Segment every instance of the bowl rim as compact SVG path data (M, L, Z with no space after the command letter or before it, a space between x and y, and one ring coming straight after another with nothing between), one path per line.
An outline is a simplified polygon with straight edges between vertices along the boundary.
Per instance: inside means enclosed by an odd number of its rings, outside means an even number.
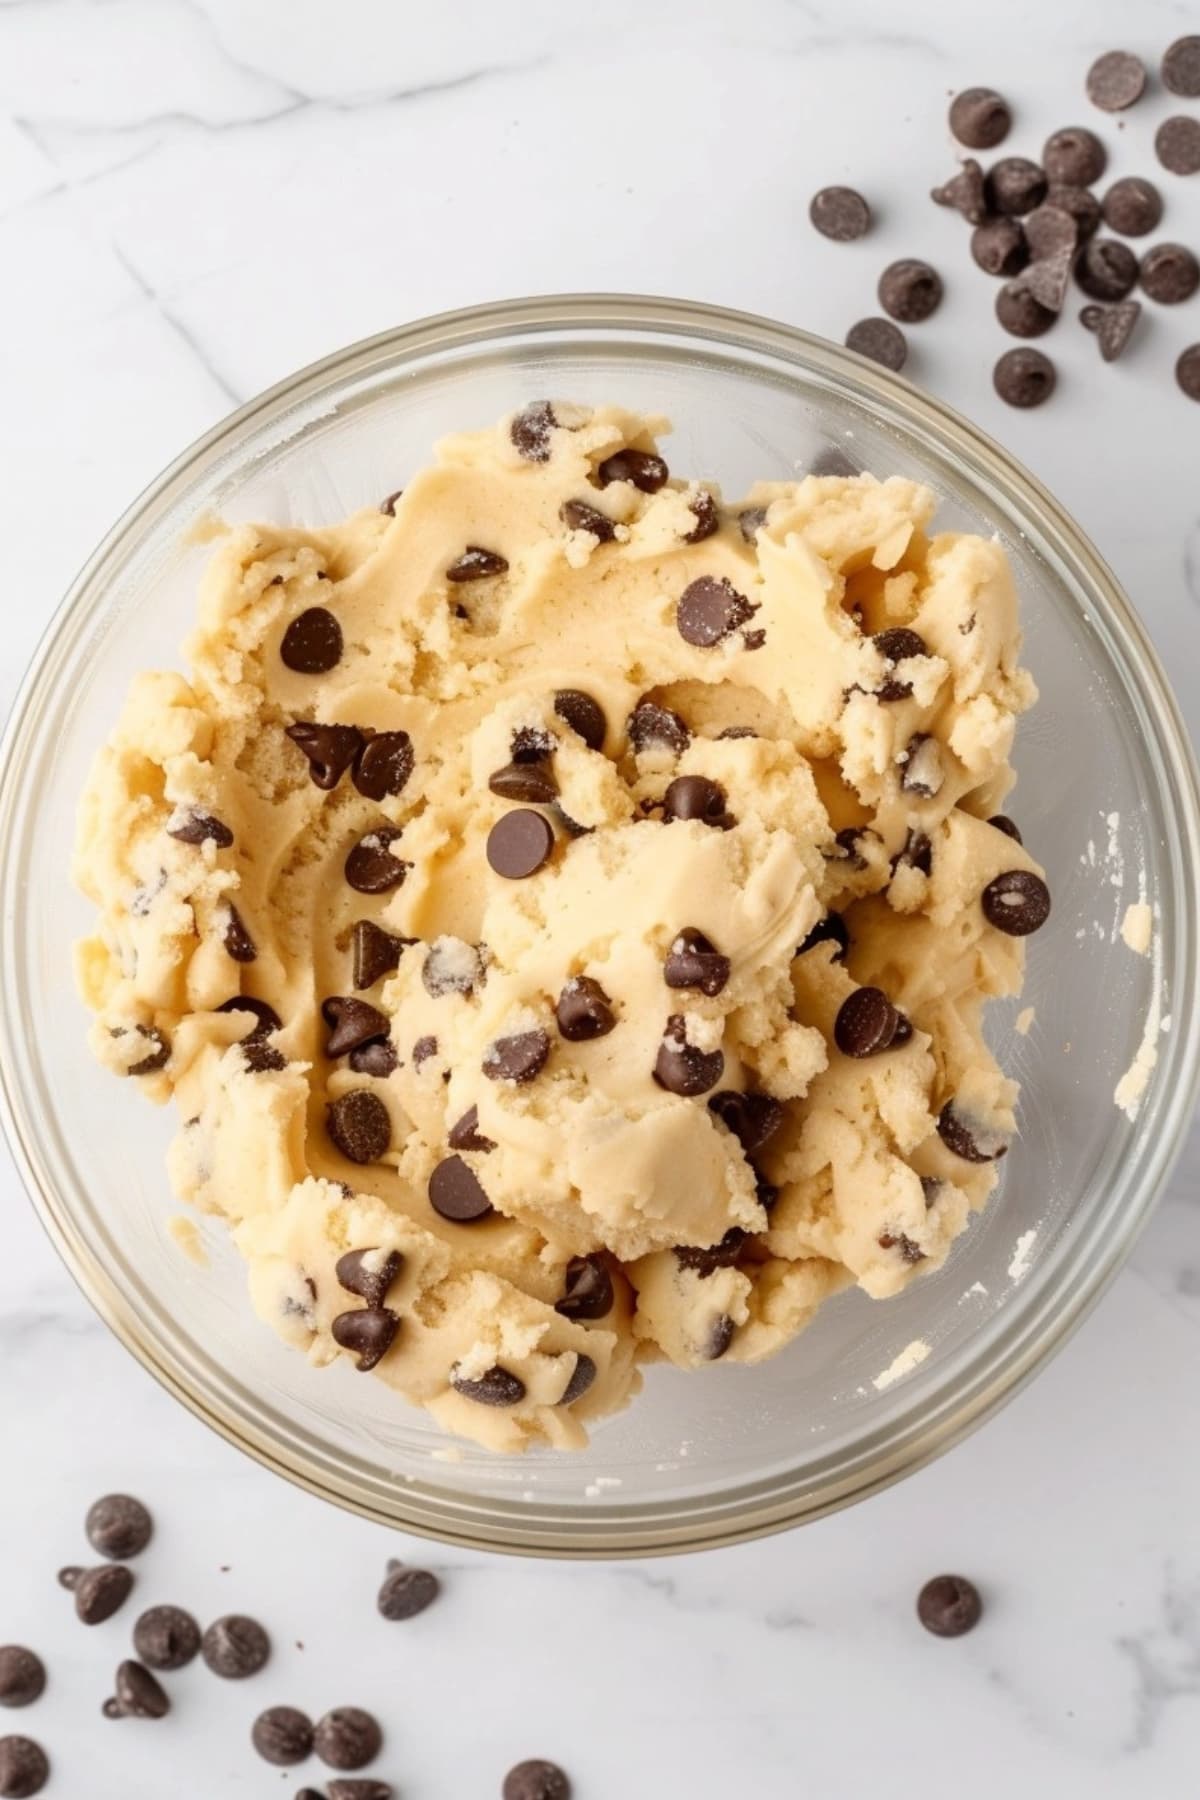
M56 1189L14 1069L14 1007L0 1007L0 1119L25 1187L49 1237L85 1296L121 1342L170 1393L222 1437L300 1487L382 1524L443 1542L528 1555L583 1559L665 1554L735 1544L815 1519L882 1489L951 1448L1014 1396L1067 1340L1111 1283L1153 1209L1183 1144L1200 1082L1200 1014L1195 934L1189 930L1183 993L1172 993L1172 1012L1179 1025L1170 1047L1175 1073L1152 1143L1132 1132L1122 1166L1138 1151L1136 1191L1107 1249L1049 1311L1032 1307L1021 1334L985 1375L978 1371L964 1392L856 1474L815 1487L794 1481L786 1497L739 1487L735 1513L718 1494L658 1511L636 1506L633 1528L618 1507L541 1519L537 1508L490 1496L473 1523L471 1500L392 1482L386 1500L372 1498L331 1468L315 1474L314 1463L247 1416L237 1417L175 1368L129 1308ZM54 672L104 596L106 571L130 539L154 528L178 489L237 446L256 425L335 391L340 381L469 344L498 347L517 334L578 330L696 337L711 346L755 351L784 364L825 374L977 468L1059 549L1134 668L1136 692L1156 722L1159 754L1172 781L1181 867L1200 867L1200 780L1190 739L1156 651L1120 585L1086 535L1040 482L977 427L939 400L838 345L769 318L704 303L625 294L567 294L498 301L420 318L339 349L266 388L186 447L117 519L74 579L40 638L0 736L0 869L7 890L14 880L10 850L19 797L21 764L39 741L38 721L55 692ZM4 976L15 973L10 931L0 949Z

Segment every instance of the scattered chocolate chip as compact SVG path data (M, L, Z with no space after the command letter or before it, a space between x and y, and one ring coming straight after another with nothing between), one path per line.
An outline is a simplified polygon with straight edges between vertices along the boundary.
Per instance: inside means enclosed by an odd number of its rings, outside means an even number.
M927 656L928 652L926 644L919 634L907 627L894 627L874 634L871 641L888 666L883 682L875 691L878 699L889 703L912 695L911 682L895 679L892 672L897 664L910 658Z
M273 1765L283 1767L294 1765L306 1760L313 1748L314 1734L312 1723L304 1713L291 1706L281 1705L267 1709L259 1715L252 1726L251 1737L254 1748L263 1759Z
M1070 259L1079 241L1079 223L1072 213L1046 201L1036 208L1024 221L1025 238L1034 261L1066 255Z
M378 508L383 515L394 517L397 502L401 499L404 490L401 488L387 495Z
M361 751L365 741L362 733L356 727L300 721L287 728L285 735L296 744L308 761L311 781L325 792L333 789Z
M857 989L842 1002L835 1020L834 1037L838 1049L845 1055L855 1058L869 1057L888 1049L896 1034L899 1014L884 992L876 987L868 986Z
M688 507L696 521L694 527L683 536L683 543L694 544L704 541L718 531L720 522L715 499L707 490L700 490L688 500Z
M544 1029L535 1029L521 1032L496 1040L487 1047L482 1062L483 1073L490 1079L521 1085L533 1080L545 1066L550 1053L550 1037Z
M190 845L198 845L211 840L218 849L230 848L234 842L234 834L222 821L212 815L193 807L179 807L173 814L166 828L167 834L178 841Z
M822 942L833 942L837 947L831 960L837 962L844 961L850 942L848 929L842 916L835 912L830 912L813 926L795 952L796 956L801 956Z
M450 1222L461 1224L475 1223L490 1216L494 1210L491 1202L477 1177L460 1155L451 1155L437 1164L429 1177L428 1194L431 1205L440 1216Z
M713 647L749 620L757 608L724 577L702 576L691 582L685 589L679 600L676 615L676 627L685 641L697 647Z
M980 1594L972 1582L958 1575L942 1575L927 1582L920 1591L917 1601L917 1613L922 1625L933 1634L943 1637L958 1637L971 1630L979 1621L983 1610Z
M736 1329L732 1318L725 1314L720 1314L713 1320L706 1337L703 1349L704 1360L715 1361L721 1359L730 1348Z
M495 1142L480 1133L478 1129L478 1105L472 1105L450 1128L448 1134L448 1143L452 1149L488 1153L496 1148Z
M974 226L980 225L987 217L988 207L985 195L983 170L976 159L968 158L960 166L956 172L947 182L931 190L931 197L936 204L956 209L966 221Z
M847 333L845 341L847 347L893 372L900 372L907 358L908 344L902 331L888 319L869 317L856 322Z
M931 798L939 792L944 780L944 769L940 742L929 733L916 733L909 740L905 750L900 781L901 790L921 798Z
M325 1047L325 1054L332 1059L340 1058L359 1046L388 1035L391 1024L385 1015L365 1001L353 997L329 996L322 1004L322 1015L331 1032Z
M1026 264L1029 254L1022 226L1018 220L1002 218L988 219L973 231L970 242L971 253L976 263L989 275L1009 277L1019 272Z
M1026 870L1011 870L997 876L984 889L981 895L981 905L989 923L1008 935L1022 937L1038 930L1045 922L1051 911L1051 897L1045 882L1038 876Z
M109 1563L80 1572L73 1589L77 1616L85 1624L91 1626L102 1623L115 1614L126 1601L134 1584L134 1576L131 1570L119 1563Z
M341 659L343 652L343 634L337 619L324 607L315 606L307 609L291 621L283 635L280 647L280 657L284 664L296 673L323 674L334 668Z
M707 777L696 775L676 777L669 783L663 798L663 823L682 821L697 821L711 827L723 830L730 829L736 822L726 809L727 796L721 784Z
M589 750L602 751L607 729L606 719L602 709L591 695L581 690L565 689L555 693L554 711L584 742Z
M611 455L601 462L596 471L598 484L602 489L615 481L628 482L644 494L657 493L667 481L669 473L667 465L660 456L631 448L627 448Z
M555 1311L573 1321L593 1321L606 1316L611 1311L614 1301L612 1277L600 1255L572 1257L566 1266L564 1294L555 1304Z
M593 1358L585 1353L577 1353L574 1369L562 1394L556 1404L565 1407L571 1405L589 1391L595 1381L597 1374L597 1366Z
M504 814L491 829L486 843L486 854L489 865L497 875L510 880L524 879L539 871L551 854L555 841L553 828L543 814L522 808Z
M270 1655L270 1641L263 1627L254 1619L241 1615L225 1615L213 1622L204 1632L201 1642L201 1654L206 1665L213 1673L225 1679L241 1680L257 1674L265 1665Z
M964 1116L956 1110L953 1101L948 1101L940 1112L937 1125L939 1135L950 1150L965 1161L978 1164L997 1160L1007 1153L1008 1145L1002 1134L976 1123L969 1124Z
M24 1646L9 1645L0 1647L0 1707L19 1708L31 1704L41 1696L46 1684L46 1673L44 1665L37 1654Z
M605 1036L615 1028L616 1019L609 997L599 982L587 976L578 976L567 979L556 1004L556 1020L560 1034L569 1042L589 1041Z
M885 313L898 322L912 324L924 321L938 308L944 292L940 277L930 265L918 259L901 259L889 265L878 280L878 297Z
M1069 286L1074 258L1073 244L1045 256L1035 254L1035 260L1006 287L1007 294L1027 296L1055 317L1062 310Z
M997 814L989 818L987 823L1011 838L1019 844L1023 842L1020 830L1012 819L1005 815Z
M558 424L551 405L548 401L532 402L514 416L510 426L510 439L523 459L537 463L544 463L550 459L550 432Z
M98 1554L116 1561L125 1561L141 1553L149 1543L153 1532L153 1521L147 1508L137 1499L125 1494L110 1494L99 1499L89 1508L85 1521L85 1532L91 1546Z
M329 1767L344 1771L354 1771L363 1768L377 1756L383 1744L383 1734L375 1718L364 1710L353 1707L338 1707L331 1710L318 1721L313 1735L313 1747L318 1757Z
M166 1716L170 1709L169 1697L154 1674L140 1662L126 1659L120 1663L116 1672L113 1695L102 1708L105 1717L110 1719L125 1718L158 1719Z
M395 936L383 930L368 919L355 922L352 942L353 984L356 989L363 990L370 988L385 975L394 972L398 967L403 948L415 941Z
M1045 170L1026 158L1013 156L1002 159L989 170L985 182L985 187L989 211L1004 216L1020 216L1030 212L1044 201L1048 186Z
M327 1785L327 1800L393 1800L394 1790L390 1784L376 1779L362 1779L345 1778L330 1780ZM311 1800L322 1800L311 1790L304 1790L295 1796L295 1800L306 1800L306 1796L311 1796Z
M1050 397L1056 385L1056 370L1051 360L1040 351L1028 348L1014 348L999 357L993 372L993 381L996 392L1006 403L1021 408L1037 406Z
M1170 93L1185 97L1200 97L1200 36L1190 35L1182 37L1171 44L1162 59L1161 72L1164 85Z
M731 971L730 959L717 951L709 939L696 928L686 927L677 934L672 943L664 964L664 979L667 986L676 989L695 989L712 998L720 993L728 982Z
M560 509L560 517L569 530L586 532L601 542L613 542L616 536L617 521L582 500L574 499L564 502Z
M345 1252L334 1267L339 1286L363 1300L370 1309L383 1307L389 1289L401 1270L404 1260L400 1251L367 1248Z
M428 1570L408 1566L396 1561L391 1561L377 1597L377 1609L383 1617L392 1622L405 1621L417 1616L435 1602L441 1592L438 1577Z
M1088 128L1075 126L1059 129L1048 138L1043 150L1042 165L1051 183L1088 188L1098 181L1106 166L1107 155L1102 141Z
M353 785L366 797L379 801L402 792L414 770L415 758L409 734L401 729L376 734L366 741L357 757L352 774Z
M1135 103L1143 95L1146 79L1146 71L1140 60L1129 52L1115 50L1101 55L1091 66L1086 77L1086 89L1089 99L1098 107L1107 112L1121 111Z
M6 1800L30 1800L42 1790L49 1778L50 1765L44 1750L33 1740L17 1734L0 1738L0 1795Z
M1084 245L1076 265L1076 281L1089 297L1103 301L1117 301L1125 298L1136 283L1138 272L1138 262L1135 254L1128 246L1114 239L1096 238Z
M523 1761L511 1769L505 1778L502 1791L502 1800L570 1800L570 1786L567 1776L559 1766L541 1759Z
M949 125L954 137L962 144L973 149L990 149L998 145L1008 134L1012 121L1010 107L996 91L983 87L972 87L956 95L949 108Z
M549 760L539 761L514 761L494 772L489 778L488 786L493 793L510 800L535 805L547 805L552 803L560 791Z
M348 853L344 866L345 879L350 887L361 893L374 895L388 892L402 884L411 865L392 854L390 846L402 836L401 828L385 824L376 827L361 838Z
M141 1662L156 1670L174 1671L188 1665L200 1650L201 1634L195 1619L183 1609L170 1605L158 1605L143 1612L135 1623L132 1634L133 1646Z
M81 1567L74 1565L68 1565L59 1569L56 1576L57 1583L68 1591L73 1591L85 1571Z
M1080 310L1080 319L1085 328L1096 333L1102 359L1107 362L1115 361L1124 350L1142 309L1138 302L1128 300L1109 306L1094 302L1089 303Z
M414 1068L420 1068L424 1062L438 1054L438 1041L436 1037L430 1036L422 1036L414 1042L412 1057Z
M456 1369L451 1372L451 1385L459 1394L480 1404L497 1407L506 1407L518 1404L526 1397L526 1387L519 1377L497 1365L475 1378L461 1376Z
M126 1069L127 1077L140 1077L159 1072L169 1061L171 1052L169 1043L164 1033L154 1026L140 1025L135 1028L138 1037L149 1047L146 1054ZM113 1036L122 1034L114 1031Z
M642 699L627 720L627 731L634 751L639 754L648 750L665 749L677 755L684 753L690 742L690 732L679 715L647 699Z
M675 1014L668 1017L663 1038L658 1049L653 1075L656 1083L667 1091L681 1097L695 1097L707 1092L719 1082L724 1071L724 1056L720 1050L705 1052L688 1042L684 1015Z
M869 205L863 196L855 190L844 186L831 186L819 190L812 198L809 209L810 222L820 234L834 242L850 242L864 237L872 223Z
M1159 162L1168 172L1182 176L1192 175L1200 171L1200 120L1184 116L1172 116L1159 126L1155 136L1155 149Z
M1184 246L1171 243L1162 243L1151 247L1142 258L1140 268L1140 285L1150 298L1160 304L1174 305L1190 299L1200 284L1200 265L1191 251Z
M505 573L509 567L508 561L500 554L478 546L468 545L463 554L446 569L446 579L452 583L465 583L496 576Z
M1100 203L1087 188L1051 182L1044 204L1066 212L1076 221L1077 239L1081 243L1094 234L1101 221Z
M1003 286L996 296L995 311L1000 325L1012 335L1024 338L1033 338L1043 334L1052 327L1057 316L1055 312L1042 304L1025 288L1016 286L1030 272L1028 268L1022 274Z
M387 1107L377 1094L365 1088L354 1088L342 1094L328 1104L326 1111L326 1126L328 1135L337 1149L352 1162L364 1165L378 1161L389 1149L391 1142L391 1122Z
M1114 182L1105 193L1101 203L1103 219L1110 228L1125 237L1146 235L1157 227L1161 220L1163 208L1162 198L1157 189L1149 180L1137 177L1127 177Z
M752 1160L759 1155L782 1126L785 1114L782 1104L767 1094L751 1091L723 1090L709 1098L708 1107L738 1139L746 1158Z
M740 533L746 543L751 544L755 542L758 533L766 523L768 509L763 506L743 508L737 516Z
M1194 344L1185 348L1178 358L1175 367L1176 380L1183 393L1191 399L1200 401L1200 344Z

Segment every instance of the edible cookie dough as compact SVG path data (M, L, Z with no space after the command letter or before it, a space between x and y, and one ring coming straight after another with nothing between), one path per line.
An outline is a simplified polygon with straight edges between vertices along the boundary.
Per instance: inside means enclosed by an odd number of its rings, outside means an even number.
M230 1223L260 1315L318 1364L348 1357L460 1434L499 1450L583 1444L588 1423L627 1404L646 1361L753 1363L776 1352L848 1283L885 1298L938 1265L990 1190L1014 1128L1015 1093L980 1033L985 998L1020 990L1024 937L1050 910L1042 875L1002 808L1016 718L1036 696L1019 660L1018 599L999 543L932 529L934 495L910 479L819 477L759 485L734 508L710 484L672 477L656 446L664 421L542 401L485 430L446 439L401 494L332 528L231 527L211 558L184 675L142 674L95 766L82 806L75 874L101 916L77 957L99 1059L180 1112L169 1172L178 1195Z

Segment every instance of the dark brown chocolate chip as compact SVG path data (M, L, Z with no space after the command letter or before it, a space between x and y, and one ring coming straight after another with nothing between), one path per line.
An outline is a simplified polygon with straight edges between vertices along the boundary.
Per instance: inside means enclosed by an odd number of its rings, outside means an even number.
M1022 937L1037 931L1046 922L1051 910L1051 897L1045 882L1038 876L1027 870L1011 870L998 875L984 889L981 895L981 905L989 923L1008 935Z
M574 976L565 983L556 1005L556 1019L560 1035L569 1042L586 1042L605 1036L615 1028L616 1018L609 997L599 982L587 976Z
M1079 223L1072 213L1047 201L1036 208L1024 221L1024 235L1034 261L1064 255L1071 256L1079 242Z
M508 1407L518 1404L526 1397L525 1383L513 1373L497 1365L478 1377L473 1378L461 1376L456 1369L451 1372L451 1384L456 1392L477 1403L495 1407Z
M515 415L510 426L510 438L518 452L525 460L542 464L549 460L551 452L551 432L558 423L549 401L532 402Z
M890 1048L894 1049L899 1047L911 1040L913 1033L913 1028L911 1022L903 1013L898 1013L897 1024Z
M181 807L176 810L167 826L167 834L178 841L190 845L198 845L211 840L218 849L230 848L234 842L234 834L221 820L212 815L194 807Z
M896 679L892 671L897 664L910 658L927 656L927 645L917 632L905 627L893 627L873 635L871 641L885 661L887 668L883 682L875 691L880 700L890 702L908 697L912 691L911 682Z
M835 1020L834 1037L838 1049L845 1055L855 1058L865 1058L887 1050L895 1037L899 1015L885 993L876 986L858 988L842 1002Z
M1101 222L1100 203L1087 188L1051 182L1044 204L1069 213L1076 222L1078 242L1082 242L1093 235Z
M171 1054L170 1044L163 1032L154 1026L141 1025L135 1028L137 1036L146 1046L146 1054L127 1067L126 1074L131 1077L139 1077L157 1073L166 1066Z
M1123 236L1143 236L1154 230L1161 221L1163 205L1160 193L1150 181L1139 177L1127 177L1114 182L1106 192L1101 203L1103 219L1110 228ZM1200 135L1200 124L1196 129Z
M1013 156L1002 159L987 172L985 187L989 211L1004 216L1020 216L1028 213L1041 204L1046 195L1048 183L1045 171L1027 158Z
M572 1257L566 1266L564 1294L555 1304L555 1311L573 1321L593 1321L606 1316L611 1310L615 1299L611 1274L600 1255Z
M1185 395L1194 400L1200 401L1200 342L1187 347L1180 355L1175 366L1175 372L1177 383Z
M486 843L486 854L489 865L497 875L510 880L525 879L537 872L550 857L555 841L553 828L543 814L522 808L504 814L491 829Z
M983 87L974 87L961 91L952 101L949 111L950 130L959 142L971 149L990 149L998 145L1008 134L1012 122L1011 111L1006 101L996 91Z
M341 1778L330 1780L327 1785L327 1800L393 1800L394 1790L389 1783L371 1778ZM304 1789L295 1796L295 1800L321 1800L321 1796L313 1790Z
M364 1166L377 1161L389 1150L391 1140L391 1123L387 1107L377 1094L365 1088L356 1088L340 1095L326 1107L327 1133L338 1150L351 1161Z
M0 1648L0 1707L19 1708L31 1704L38 1699L44 1690L46 1682L45 1666L35 1652L23 1646L7 1645Z
M363 1000L352 997L330 996L322 1004L322 1015L331 1032L324 1049L327 1056L336 1059L365 1043L389 1035L390 1023L385 1015Z
M175 1671L190 1664L199 1651L201 1639L200 1628L191 1614L176 1606L159 1604L144 1611L134 1625L132 1636L133 1646L141 1662L156 1670Z
M262 1038L252 1033L249 1037L243 1040L239 1047L245 1067L252 1073L277 1072L287 1067L287 1058L282 1052Z
M685 589L679 600L676 615L676 627L685 641L697 647L713 647L749 620L757 608L724 577L702 576L691 582Z
M489 778L489 787L492 792L504 798L533 805L550 805L560 792L549 760L538 761L514 761L493 773Z
M137 1498L124 1494L109 1494L95 1501L89 1509L85 1521L85 1533L93 1549L100 1555L115 1561L125 1561L141 1553L150 1542L153 1532L153 1521L147 1508Z
M323 674L334 668L341 659L343 652L343 633L337 619L324 607L315 606L305 610L287 626L280 645L280 657L284 664L296 673Z
M821 943L832 942L837 947L831 960L837 962L844 961L850 942L848 929L842 916L835 912L830 912L813 926L794 954L801 956Z
M891 864L892 875L901 867L911 867L928 876L932 868L932 846L931 841L925 832L909 827L903 845Z
M889 317L903 324L912 324L924 321L936 310L943 296L943 284L937 272L927 263L918 259L901 259L889 265L880 277L877 290L881 306Z
M711 998L719 994L727 984L731 971L730 958L718 952L707 936L695 928L682 928L673 940L664 964L664 979L668 988L700 991Z
M358 920L354 927L352 944L353 970L353 984L357 990L369 989L385 975L392 973L398 968L403 948L415 941L390 934L369 920Z
M365 740L362 733L356 727L300 721L287 728L285 735L296 744L308 761L311 781L325 792L333 789L361 751Z
M1186 246L1170 243L1162 243L1151 247L1142 258L1140 269L1140 285L1149 297L1159 304L1174 305L1190 299L1200 285L1200 263Z
M980 1594L972 1581L957 1575L943 1575L931 1579L921 1589L917 1599L917 1612L921 1623L929 1632L942 1637L958 1637L971 1630L980 1620L983 1608Z
M963 1160L976 1164L981 1164L996 1160L1007 1153L1008 1145L1000 1134L977 1123L969 1123L964 1115L957 1111L953 1101L948 1101L940 1111L937 1127L939 1135L949 1149Z
M91 1626L102 1623L115 1614L126 1601L134 1585L134 1577L131 1570L119 1563L110 1563L82 1571L73 1588L76 1613L82 1623Z
M760 1154L782 1126L784 1119L784 1109L780 1102L765 1093L750 1091L723 1090L709 1098L708 1107L737 1138L746 1157L752 1160Z
M1138 263L1135 253L1126 245L1114 239L1096 238L1085 244L1076 263L1076 279L1082 290L1092 298L1103 301L1117 301L1125 298L1137 281Z
M917 1242L906 1234L885 1231L876 1241L883 1250L898 1249L904 1262L913 1265L925 1259L925 1253Z
M400 1320L396 1314L383 1308L369 1307L345 1312L333 1317L330 1328L332 1337L337 1344L357 1357L356 1367L359 1372L369 1372L375 1368L392 1346L399 1330Z
M607 729L606 719L602 709L591 695L581 690L566 689L555 692L554 711L573 731L579 735L590 750L602 751Z
M893 372L899 372L904 366L908 352L907 340L897 325L886 319L875 317L868 317L855 323L846 334L846 347Z
M706 490L700 490L689 499L688 506L696 522L694 526L683 535L683 542L689 544L699 543L716 534L719 528L720 522L715 500L711 493Z
M690 742L690 732L678 714L646 698L637 703L627 722L627 732L635 754L658 749L666 749L677 755L684 753Z
M68 1591L73 1591L86 1570L76 1565L68 1565L59 1569L56 1577L58 1584Z
M1032 338L1042 335L1054 325L1057 314L1042 304L1026 289L1015 285L1029 272L1027 268L1022 275L1007 283L998 292L995 303L996 316L1002 327L1012 335L1024 338Z
M660 456L632 448L626 448L607 457L598 467L596 473L598 485L603 489L615 481L628 482L644 494L658 493L669 477L668 466Z
M713 1320L706 1337L702 1353L706 1361L715 1361L721 1359L731 1346L736 1328L733 1320L728 1314L720 1314Z
M402 884L411 865L392 854L390 846L402 837L401 828L385 824L376 827L361 838L348 853L344 866L345 880L357 892L374 895L388 892Z
M707 777L696 775L676 777L669 784L663 797L663 819L665 823L681 821L697 821L711 827L723 830L730 829L736 822L726 809L727 796L721 784Z
M472 1105L450 1128L448 1134L448 1143L452 1149L489 1153L496 1148L495 1142L480 1133L478 1129L479 1119L477 1105Z
M19 1735L0 1737L0 1795L6 1800L30 1800L43 1789L50 1776L49 1760L39 1744L27 1737Z
M921 798L931 798L939 792L944 780L944 772L941 747L938 739L928 733L916 733L909 740L905 749L900 782L901 790Z
M170 1709L169 1697L156 1677L141 1662L126 1660L119 1665L116 1673L113 1696L105 1702L102 1710L105 1717L111 1719L129 1718L156 1719L166 1716Z
M201 1643L201 1653L206 1666L215 1674L225 1679L239 1680L253 1676L265 1666L270 1654L270 1641L263 1627L255 1620L243 1615L225 1615L213 1622L204 1632Z
M1087 189L1098 181L1106 166L1107 154L1102 142L1089 128L1075 126L1059 129L1049 137L1043 149L1042 165L1051 183Z
M1085 328L1096 333L1102 359L1107 362L1115 361L1125 348L1142 309L1139 302L1128 300L1107 306L1091 301L1080 310L1080 319Z
M509 567L508 561L498 553L479 546L468 545L463 553L446 571L446 579L452 583L465 583L497 576L506 572Z
M318 1757L329 1767L343 1771L356 1771L366 1766L378 1755L383 1743L383 1734L375 1718L364 1710L353 1707L333 1708L319 1720L315 1728L313 1746Z
M987 822L993 827L1011 838L1019 844L1023 842L1021 832L1013 820L1006 815L997 814L989 818Z
M839 829L834 836L835 850L829 859L843 861L851 868L860 871L868 867L868 862L861 849L862 841L867 837L878 837L870 828L850 826Z
M738 1226L730 1227L718 1243L709 1247L678 1245L674 1247L673 1253L680 1268L696 1274L699 1279L706 1280L718 1270L735 1266L747 1239L747 1232Z
M725 1059L720 1049L707 1053L687 1041L684 1015L675 1014L668 1018L663 1038L658 1049L653 1075L657 1084L669 1092L682 1097L695 1097L705 1093L717 1085L724 1071Z
M404 1259L401 1253L395 1250L383 1252L379 1247L346 1251L335 1264L335 1275L341 1287L364 1301L369 1308L379 1308L384 1305L390 1287L400 1273Z
M540 1028L497 1039L486 1048L482 1063L482 1071L489 1079L521 1085L533 1080L542 1070L549 1056L551 1046L548 1033Z
M442 1160L431 1173L428 1185L428 1196L435 1211L447 1221L460 1224L475 1223L492 1215L494 1208L477 1176L460 1155L452 1155Z
M1073 244L1045 256L1035 255L1035 260L1002 291L1011 298L1026 296L1044 310L1055 316L1062 310L1069 286L1074 258ZM1026 332L1018 335L1039 335Z
M1163 82L1168 91L1176 95L1193 98L1200 97L1200 36L1188 35L1173 42L1163 56L1161 68Z
M737 516L738 525L743 540L749 544L754 544L758 533L766 523L768 509L764 505L742 509Z
M1145 88L1146 74L1144 66L1136 56L1124 51L1114 50L1102 55L1092 63L1086 78L1086 91L1093 104L1107 112L1116 112L1128 108L1140 98Z
M280 1705L264 1710L253 1723L251 1737L254 1748L265 1761L279 1767L291 1766L306 1760L312 1751L314 1738L313 1726L307 1715L292 1706Z
M559 1766L541 1759L533 1759L517 1764L505 1777L502 1792L502 1800L570 1800L571 1790L567 1776Z
M382 1079L389 1077L399 1067L399 1057L389 1037L381 1040L374 1040L351 1051L348 1058L349 1066L353 1071Z
M569 530L586 532L602 543L614 541L618 522L586 502L578 499L572 499L563 503L560 509L560 517Z
M412 1059L414 1068L420 1068L424 1062L438 1054L438 1039L433 1036L422 1036L415 1041L413 1046Z
M1040 351L1029 348L1014 348L999 357L993 372L993 381L996 392L1006 403L1021 408L1030 408L1041 404L1051 396L1056 384L1056 370L1051 360Z
M244 964L257 960L257 947L239 911L233 903L229 903L222 939L225 950L232 960Z
M1028 260L1028 249L1020 221L1013 219L997 218L985 221L973 231L970 242L971 253L976 263L988 274L999 277L1009 277L1019 272Z
M375 734L363 746L354 765L352 779L355 787L365 796L376 801L401 793L413 773L415 758L409 734L401 729Z
M391 1560L377 1596L378 1611L386 1619L392 1622L406 1621L419 1615L436 1601L440 1593L440 1583L437 1576L429 1570L409 1566L397 1561Z
M988 207L985 195L983 170L976 159L967 158L948 181L931 191L931 197L936 204L956 209L966 221L974 226L980 225L987 217Z
M577 1353L575 1367L561 1396L556 1405L567 1407L573 1404L591 1389L597 1376L597 1366L593 1358L585 1353Z
M810 222L820 234L834 242L850 242L862 238L868 231L872 222L870 208L864 197L855 190L844 186L831 186L819 190L812 198L809 209Z
M395 517L396 504L402 497L404 490L400 488L387 495L381 503L379 509L382 514L391 517Z

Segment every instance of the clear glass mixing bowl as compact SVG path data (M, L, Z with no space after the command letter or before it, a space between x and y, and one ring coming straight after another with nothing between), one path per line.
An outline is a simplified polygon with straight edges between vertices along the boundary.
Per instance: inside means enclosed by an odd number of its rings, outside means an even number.
M48 1231L93 1304L146 1366L197 1414L264 1463L320 1494L407 1530L494 1549L585 1556L700 1548L791 1525L870 1493L946 1448L992 1411L1058 1347L1122 1262L1170 1168L1194 1099L1200 1043L1194 881L1200 858L1196 777L1180 720L1146 635L1102 560L1048 494L981 434L927 396L839 349L778 324L699 306L634 298L578 297L494 306L417 323L337 354L254 401L185 453L119 522L75 584L50 628L9 723L0 781L0 879L3 889L0 1085L11 1144ZM172 1121L91 1062L69 949L90 916L66 875L75 809L88 765L135 670L177 663L206 552L185 539L197 515L326 523L403 485L442 433L481 424L544 393L661 412L673 419L672 466L718 478L732 497L757 476L789 477L831 443L880 476L897 471L927 479L944 498L942 521L1003 538L1023 593L1027 659L1043 697L1020 731L1013 812L1051 878L1054 916L1029 945L1029 1035L1015 1030L1016 1004L992 1013L1000 1059L1022 1082L1021 1128L998 1194L941 1271L886 1303L847 1293L775 1362L690 1376L654 1367L634 1408L599 1428L587 1453L504 1460L451 1442L388 1390L341 1365L318 1373L252 1316L240 1262L217 1227L202 1225L209 1267L186 1261L167 1228L173 1209L163 1165ZM1147 1035L1158 1053L1135 1124L1113 1104L1113 1090ZM1138 956L1120 939L1120 919L1142 887L1156 908L1153 956Z

